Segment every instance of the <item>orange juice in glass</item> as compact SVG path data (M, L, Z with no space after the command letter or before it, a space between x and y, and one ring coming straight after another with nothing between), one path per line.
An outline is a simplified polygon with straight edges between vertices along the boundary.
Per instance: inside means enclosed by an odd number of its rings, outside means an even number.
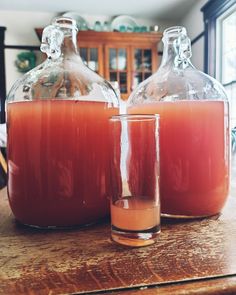
M151 115L123 115L119 116L113 116L110 120L110 128L111 150L112 154L111 161L111 177L112 181L111 190L111 207L112 239L116 242L124 245L137 247L149 245L155 242L160 232L160 214L159 191L159 145L158 122L158 117Z

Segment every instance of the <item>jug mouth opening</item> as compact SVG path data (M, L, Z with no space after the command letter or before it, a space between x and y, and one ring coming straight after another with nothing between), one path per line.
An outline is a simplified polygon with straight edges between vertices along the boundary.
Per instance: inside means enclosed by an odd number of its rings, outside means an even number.
M73 29L74 29L78 31L77 25L75 20L71 18L67 17L57 17L52 20L52 25L59 26L60 28Z
M187 33L186 28L181 26L172 26L174 27L170 27L165 30L164 29L163 37L163 41L172 42L181 35L185 35L186 37Z

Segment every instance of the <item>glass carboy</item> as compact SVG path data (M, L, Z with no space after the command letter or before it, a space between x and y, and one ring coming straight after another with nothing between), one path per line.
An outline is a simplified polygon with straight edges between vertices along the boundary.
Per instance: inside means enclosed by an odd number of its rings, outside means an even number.
M161 211L164 216L188 218L210 216L220 212L227 198L229 190L229 164L230 160L229 149L229 104L223 87L214 79L195 68L190 62L191 52L191 44L184 27L171 27L164 31L163 38L164 45L162 62L157 72L139 85L133 92L128 101L128 113L144 114L151 114L156 113L160 114L160 187Z
M47 55L47 59L40 65L26 74L14 84L8 95L7 104L7 112L8 142L7 146L8 160L8 195L11 208L17 220L24 224L41 227L53 227L81 225L95 222L109 214L109 202L108 197L110 189L109 174L108 118L119 113L118 107L119 101L115 92L108 82L84 65L77 49L77 30L74 19L66 18L57 18L43 31L41 49Z

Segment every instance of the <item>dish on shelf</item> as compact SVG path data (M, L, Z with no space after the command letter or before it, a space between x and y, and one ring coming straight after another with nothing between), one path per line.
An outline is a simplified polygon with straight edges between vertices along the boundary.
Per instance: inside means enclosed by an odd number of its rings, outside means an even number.
M88 30L89 27L87 21L77 13L75 12L67 12L62 15L64 17L69 17L75 20L78 28L80 30Z
M135 27L137 26L135 19L127 15L121 15L113 19L113 21L111 23L111 30L116 31L121 31L122 28L122 31L131 32L133 32Z

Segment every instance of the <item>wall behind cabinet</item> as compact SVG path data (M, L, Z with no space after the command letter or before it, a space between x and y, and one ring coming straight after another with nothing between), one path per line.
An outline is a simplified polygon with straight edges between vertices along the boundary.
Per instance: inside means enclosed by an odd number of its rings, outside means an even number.
M34 31L34 28L39 27L45 27L50 23L51 19L57 15L56 13L42 12L18 11L0 11L0 26L4 26L7 28L5 36L5 44L10 45L30 45L39 46L40 43ZM5 53L6 65L6 81L7 93L11 87L15 80L23 75L17 71L14 63L17 54L22 51L17 50L7 49ZM151 19L146 19L136 18L137 24L150 26L151 25L158 24L161 31L170 26L176 25L176 23L172 21L159 20ZM109 21L110 17L103 15L91 15L81 15L90 23L88 24L93 25L96 20L103 22L107 20Z

